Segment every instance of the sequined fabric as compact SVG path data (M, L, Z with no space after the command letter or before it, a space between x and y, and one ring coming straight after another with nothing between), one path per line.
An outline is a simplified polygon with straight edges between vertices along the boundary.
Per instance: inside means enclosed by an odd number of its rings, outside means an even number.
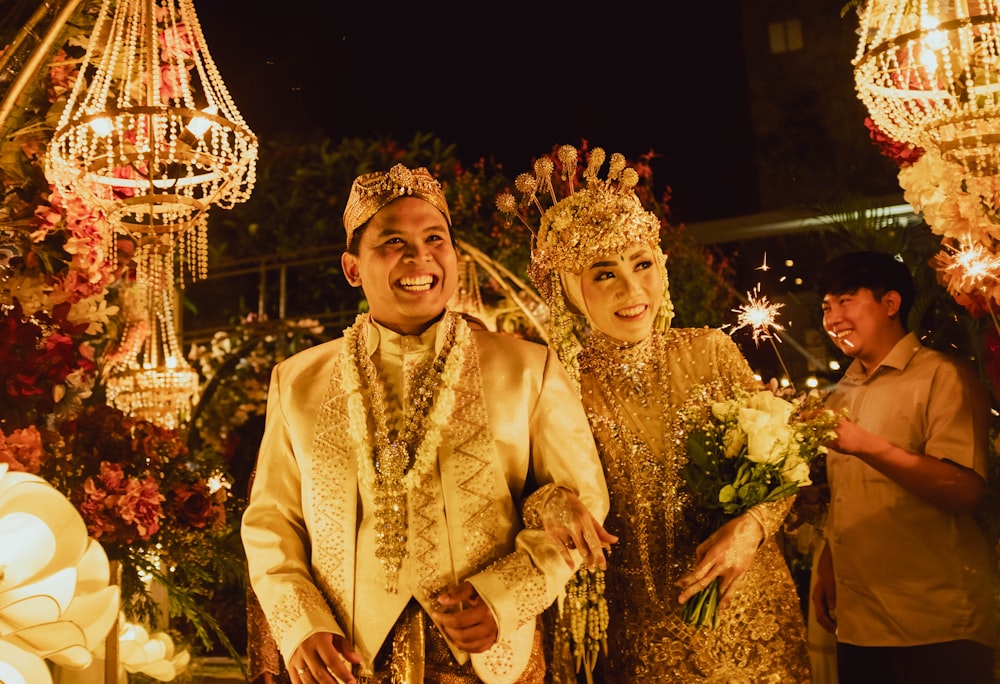
M712 382L722 393L736 385L755 386L749 368L733 342L721 331L705 329L677 329L655 334L638 346L620 350L614 342L596 333L581 355L581 389L605 468L612 504L605 526L619 537L607 573L607 595L611 617L608 656L600 665L604 683L653 682L705 682L757 684L810 681L804 623L794 583L773 533L789 509L791 500L758 512L757 518L771 535L764 540L730 604L721 612L719 628L695 630L682 621L674 583L690 569L697 545L710 533L684 489L679 473L686 460L677 426L677 411L694 385Z

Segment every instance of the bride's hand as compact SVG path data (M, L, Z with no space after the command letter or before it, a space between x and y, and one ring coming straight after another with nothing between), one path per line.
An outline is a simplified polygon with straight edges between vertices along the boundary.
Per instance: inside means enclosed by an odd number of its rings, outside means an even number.
M593 516L584 504L574 492L564 487L557 487L549 494L538 512L545 531L562 544L562 554L570 568L576 565L569 550L574 549L579 551L585 564L591 567L606 568L606 552L610 555L610 545L618 541L618 537L608 532Z
M720 609L726 605L730 597L729 591L749 567L752 562L757 549L764 538L764 532L760 524L751 517L745 514L728 521L697 548L695 564L690 573L677 581L676 585L682 590L678 598L679 603L683 604L690 598L710 585L715 579L719 578Z

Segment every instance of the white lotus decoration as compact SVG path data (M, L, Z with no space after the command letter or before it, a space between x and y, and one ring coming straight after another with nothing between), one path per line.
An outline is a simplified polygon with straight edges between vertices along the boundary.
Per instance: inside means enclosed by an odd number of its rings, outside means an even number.
M177 653L172 639L167 633L160 632L150 635L144 626L123 622L119 635L119 654L121 666L129 673L141 673L160 681L171 681L188 667L190 655L186 649Z
M66 497L43 479L27 473L9 471L6 464L0 464L0 680L6 684L51 684L52 679L45 660L72 669L84 668L92 664L94 651L100 646L117 619L120 600L119 588L110 584L109 562L103 548L89 536L83 518Z

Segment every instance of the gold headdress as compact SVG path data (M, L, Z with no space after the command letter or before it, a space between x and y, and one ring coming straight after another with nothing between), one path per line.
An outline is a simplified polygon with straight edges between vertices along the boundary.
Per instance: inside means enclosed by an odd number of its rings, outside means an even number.
M356 178L352 186L343 217L348 247L356 229L364 224L381 209L394 200L404 196L412 196L425 200L442 212L449 226L451 222L447 202L440 184L425 167L410 169L402 164L396 164L387 173L377 172L367 173Z
M573 146L563 145L556 154L562 168L562 177L568 184L568 195L558 200L552 180L555 165L549 157L539 158L534 165L534 174L523 173L515 179L515 188L521 195L520 202L509 192L497 197L497 208L508 216L520 218L533 233L529 277L550 306L549 338L572 375L576 377L575 358L579 345L578 321L571 308L579 306L566 296L564 279L567 273L578 274L604 254L620 252L637 243L648 243L657 256L664 288L662 305L657 313L656 328L667 330L674 314L669 296L664 256L659 246L661 225L658 216L643 208L634 190L640 178L635 170L627 167L625 157L617 152L611 155L606 180L597 177L607 155L602 148L592 148L583 176L586 185L574 191L573 180L576 175L579 153ZM537 231L533 230L523 213L532 205L541 213L541 221ZM547 194L552 204L544 209L542 202Z

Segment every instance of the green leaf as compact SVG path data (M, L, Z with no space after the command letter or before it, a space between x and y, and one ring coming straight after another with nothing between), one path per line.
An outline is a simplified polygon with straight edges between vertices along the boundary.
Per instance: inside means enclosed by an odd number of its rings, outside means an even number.
M690 463L701 470L708 470L710 466L708 446L709 442L708 437L705 433L697 432L689 435L687 442L688 459Z
M743 485L739 491L739 495L742 502L748 507L750 507L764 500L768 494L768 489L765 485L757 481L750 481Z
M770 492L762 501L776 501L795 494L798 490L798 485L795 483L782 483Z

